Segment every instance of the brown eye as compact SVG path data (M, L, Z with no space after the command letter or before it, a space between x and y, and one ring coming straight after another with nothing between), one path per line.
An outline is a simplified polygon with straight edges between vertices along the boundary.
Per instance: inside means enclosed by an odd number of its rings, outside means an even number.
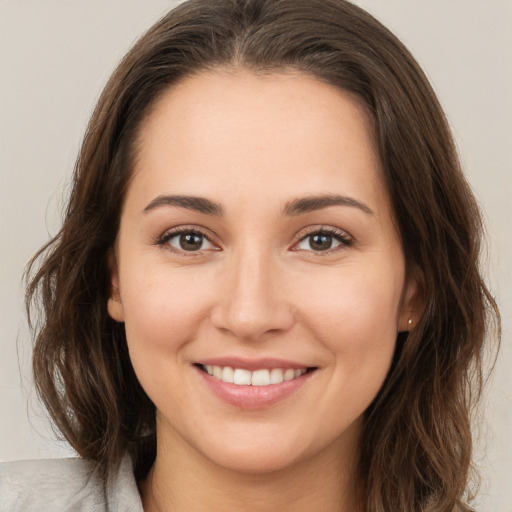
M187 251L195 251L200 250L203 243L203 235L194 233L189 233L187 234L183 234L179 236L179 243L180 249Z
M332 236L318 233L310 236L309 239L309 244L312 250L318 251L322 251L330 249L333 241Z
M333 231L329 230L329 231L322 230L320 231L311 233L301 239L297 246L296 245L297 250L305 251L322 252L334 250L343 246L351 246L352 240L343 232Z
M214 244L208 239L206 235L196 231L186 230L168 232L159 242L159 245L166 246L170 249L176 252L197 252L205 250L211 250L216 248Z

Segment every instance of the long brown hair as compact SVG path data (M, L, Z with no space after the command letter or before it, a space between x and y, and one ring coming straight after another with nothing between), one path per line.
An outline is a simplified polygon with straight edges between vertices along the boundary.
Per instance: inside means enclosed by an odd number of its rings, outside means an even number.
M461 171L448 125L435 95L419 66L397 38L366 12L343 0L192 0L177 7L145 33L120 64L106 86L89 124L75 169L73 185L62 229L31 261L28 268L27 311L40 313L33 325L35 340L33 364L36 386L57 428L81 456L98 462L106 475L116 467L126 450L133 456L136 476L143 477L155 458L155 408L137 381L129 359L124 328L108 316L106 305L111 286L107 256L116 239L124 195L130 179L138 129L160 94L187 75L222 66L243 67L260 73L296 69L351 93L370 113L408 268L421 270L424 311L411 333L399 335L393 366L378 396L366 412L359 465L367 512L447 511L462 503L471 467L471 412L479 397L483 378L482 362L484 337L493 318L499 327L499 312L481 277L478 266L482 225L476 202Z

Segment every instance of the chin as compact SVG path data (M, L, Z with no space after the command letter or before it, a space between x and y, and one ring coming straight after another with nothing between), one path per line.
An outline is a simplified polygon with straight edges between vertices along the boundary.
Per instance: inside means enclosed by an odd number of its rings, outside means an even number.
M261 475L283 471L296 465L305 457L294 451L293 453L285 449L276 449L267 445L265 448L258 446L239 449L231 447L227 450L216 452L209 454L210 460L217 465L229 471L245 474Z

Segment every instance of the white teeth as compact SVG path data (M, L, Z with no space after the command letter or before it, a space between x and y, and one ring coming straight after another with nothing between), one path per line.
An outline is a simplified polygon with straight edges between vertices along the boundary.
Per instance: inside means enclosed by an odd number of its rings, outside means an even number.
M295 371L292 369L287 369L284 373L283 378L285 381L292 380L296 375L295 376ZM300 370L297 370L299 373L298 377L299 375L300 377Z
M213 376L217 378L217 379L221 379L222 377L222 368L218 366L213 366Z
M270 373L270 380L271 384L279 384L283 382L284 378L282 369L272 369Z
M234 381L234 372L232 368L230 367L224 367L222 370L222 375L221 380L222 380L227 383L233 383Z
M259 370L252 372L252 376L251 383L254 386L266 386L270 384L271 380L269 371L264 369L265 370Z
M233 379L234 384L243 385L250 385L252 376L251 375L251 371L243 369L235 369L234 372L234 381Z
M205 365L204 368L208 374L227 383L232 383L240 385L267 386L273 384L277 384L297 378L306 373L306 369L283 369L275 368L270 370L266 369L262 369L253 371L228 367L224 367L212 365Z

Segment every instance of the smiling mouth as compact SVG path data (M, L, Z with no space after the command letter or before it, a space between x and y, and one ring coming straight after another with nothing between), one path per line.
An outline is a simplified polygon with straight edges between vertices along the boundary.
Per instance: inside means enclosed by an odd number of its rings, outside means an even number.
M279 368L251 370L227 366L207 365L197 364L198 368L214 378L227 383L242 386L266 386L279 384L297 379L307 373L310 373L317 369L314 367L294 369L290 368Z

